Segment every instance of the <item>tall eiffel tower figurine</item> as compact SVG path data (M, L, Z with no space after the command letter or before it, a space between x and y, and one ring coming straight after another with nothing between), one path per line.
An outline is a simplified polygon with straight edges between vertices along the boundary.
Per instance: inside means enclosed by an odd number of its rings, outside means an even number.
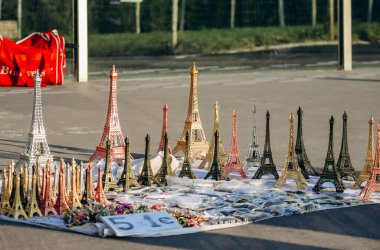
M210 144L208 152L205 157L202 161L198 168L201 169L205 168L205 167L207 163L207 168L210 169L213 158L214 151L215 141L214 135L217 130L219 130L219 113L220 107L217 101L216 102L214 106L214 123L212 135L212 139ZM222 144L221 136L219 136L219 158L221 162L221 163L225 163L227 157Z
M108 139L107 141L106 152L106 157L105 170L102 177L104 192L105 193L107 193L109 191L114 191L119 192L120 190L115 180L112 172L111 161L111 143Z
M157 152L164 151L164 137L167 132L167 120L168 106L166 103L163 108L163 124L162 129L161 138L158 150ZM169 154L172 154L172 150L171 148L170 141L168 141L168 146Z
M279 188L281 186L286 183L287 179L292 179L296 182L297 189L303 189L307 184L307 182L302 174L301 170L298 164L297 155L295 151L294 140L293 127L294 117L292 113L291 112L289 119L290 129L289 138L288 151L285 164L279 178L274 186L275 188Z
M266 116L266 127L265 142L263 154L261 158L261 161L258 169L253 177L253 179L261 179L262 176L268 174L272 174L276 180L280 178L276 169L276 165L274 164L271 150L270 141L270 127L269 129L270 116L269 111L267 111Z
M302 128L302 118L303 112L300 106L297 112L298 118L297 136L296 139L295 151L297 155L299 167L300 167L303 175L306 179L309 179L309 175L313 175L318 176L318 174L311 164L307 156L304 144Z
M34 94L33 107L32 120L31 127L29 132L25 152L21 153L20 158L16 165L17 167L22 166L27 163L30 167L37 162L37 158L43 166L50 158L51 162L53 159L53 155L51 155L49 147L47 142L45 130L43 123L42 105L41 90L41 79L38 69L34 79Z
M106 141L109 140L112 142L110 151L111 155L111 160L114 161L120 159L124 159L124 147L125 147L120 125L118 114L117 95L117 79L118 75L114 65L110 72L110 87L108 107L106 122L104 126L104 130L100 141L94 153L89 160L90 163L96 160L103 159L106 157Z
M237 138L237 119L236 121L237 114L235 110L233 113L233 123L232 136L230 150L228 159L225 167L224 170L227 175L232 172L239 172L242 178L247 178L247 177L243 169L242 164L240 160L238 149Z
M377 138L376 149L375 158L373 166L371 175L366 185L363 189L360 194L363 198L364 201L368 201L370 197L370 196L374 191L376 192L380 192L380 122L377 127Z
M160 184L167 186L167 182L166 177L167 175L172 176L174 176L173 175L172 171L170 162L171 164L169 153L169 140L168 135L169 134L165 133L164 138L164 154L161 167L160 168L156 174L155 176L156 180L160 182Z
M374 120L372 115L369 120L369 127L368 144L366 157L364 166L359 176L354 184L352 188L355 189L359 188L362 183L369 180L369 179L371 175L374 161L373 146L373 128Z
M129 139L127 136L125 139L125 155L126 155L124 163L124 168L120 178L117 184L120 187L122 187L122 191L124 192L128 191L131 187L141 188L137 181L137 179L134 175L132 170L131 161L130 157L127 156L131 154L130 153Z
M186 132L185 141L186 142L185 147L184 160L181 171L180 170L179 176L180 178L187 177L190 179L196 179L191 167L191 163L189 155L190 140L189 131Z
M182 134L173 150L173 154L177 154L179 152L184 152L186 143L185 139L187 131L189 131L190 138L189 139L189 154L191 162L195 158L201 158L201 154L208 152L209 144L205 136L201 121L199 112L198 97L198 84L197 80L198 76L198 71L194 63L193 67L190 69L191 81L189 99L187 116Z
M326 182L330 182L333 183L336 189L336 192L344 192L345 187L341 178L340 172L338 170L335 164L334 150L333 141L333 133L334 119L332 115L329 122L330 124L329 141L327 154L326 156L324 168L317 183L316 184L313 189L313 191L319 192L322 188L322 184Z
M355 170L352 166L348 149L347 132L347 118L348 118L346 113L345 111L342 118L343 120L343 128L342 137L341 148L339 156L337 163L337 167L340 173L342 178L346 178L350 177L354 180L356 180L356 177Z
M253 126L252 132L251 141L246 159L245 165L245 169L248 170L250 166L255 167L259 167L261 162L261 160L257 138L256 123L256 107L255 104L252 108L252 114L253 112L252 121L252 128Z
M145 139L146 143L145 148L145 153L144 162L143 166L142 171L137 181L140 185L145 186L150 186L154 183L160 186L160 184L153 175L153 172L151 167L150 158L150 145L149 147L150 142L150 138L148 134L147 135Z

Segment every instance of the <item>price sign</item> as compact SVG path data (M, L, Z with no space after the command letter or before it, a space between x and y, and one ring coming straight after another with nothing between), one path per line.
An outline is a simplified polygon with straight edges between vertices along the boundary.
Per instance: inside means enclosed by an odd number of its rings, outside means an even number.
M114 232L116 236L126 236L138 234L141 234L148 231L157 231L173 229L181 229L182 227L175 218L171 216L168 212L164 211L158 212L153 212L130 214L125 215L107 216L101 217L102 221Z

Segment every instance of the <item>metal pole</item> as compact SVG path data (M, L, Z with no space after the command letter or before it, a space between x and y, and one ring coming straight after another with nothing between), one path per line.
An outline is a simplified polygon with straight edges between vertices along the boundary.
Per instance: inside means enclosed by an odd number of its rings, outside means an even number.
M317 0L312 0L312 26L316 26L317 22Z
M335 27L334 24L334 0L329 0L329 17L330 21L329 19L330 25L330 39L333 40L334 40L334 34L335 36L334 32L335 34L334 27Z
M180 32L183 32L184 30L185 20L186 4L186 0L182 0L181 2L181 6L180 21Z
M178 5L178 0L173 0L172 3L172 49L175 49L177 45L178 41Z
M1 21L2 8L2 0L0 0L0 19Z
M135 12L136 20L136 33L139 34L140 34L141 31L140 26L140 8L141 2L136 2L136 14Z
M22 0L18 0L17 10L17 14L18 30L18 38L20 39L22 36L22 32L21 34L22 30Z
M373 4L373 0L368 0L368 13L367 22L371 22L372 20L372 16Z
M231 0L230 16L230 28L234 28L235 26L235 14L236 4L236 0Z
M87 0L77 0L77 13L76 11L77 19L77 42L78 50L77 48L78 60L78 67L77 82L88 82L88 31L87 27L88 23L87 16Z
M338 53L339 69L347 71L352 70L352 33L351 28L352 24L351 15L351 0L338 0L338 26L339 30L338 39Z
M279 19L279 23L281 27L285 27L285 21L284 4L284 0L278 0L278 11Z

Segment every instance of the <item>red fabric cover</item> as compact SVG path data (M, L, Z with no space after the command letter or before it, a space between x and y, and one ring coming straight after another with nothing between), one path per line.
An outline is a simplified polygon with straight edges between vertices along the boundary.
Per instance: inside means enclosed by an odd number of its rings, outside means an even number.
M46 86L47 84L58 85L62 85L64 78L64 74L66 70L66 55L64 38L58 35L57 30L51 30L51 31L40 33L33 33L24 39L16 43L0 35L0 86L22 86L33 87L34 85L33 79L37 69L39 69L42 79L42 86Z

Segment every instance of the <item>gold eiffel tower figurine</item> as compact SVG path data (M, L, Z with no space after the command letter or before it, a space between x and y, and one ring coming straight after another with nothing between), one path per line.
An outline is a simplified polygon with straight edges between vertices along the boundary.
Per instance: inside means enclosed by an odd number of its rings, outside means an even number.
M362 183L369 180L372 171L374 159L373 146L373 130L374 120L372 115L369 120L369 129L368 144L366 158L364 166L360 174L352 188L355 189L359 188Z
M167 182L166 177L167 175L171 176L175 175L172 173L171 164L169 153L169 141L167 132L165 132L164 137L164 154L162 164L160 168L157 172L155 176L156 179L163 185L167 186Z
M284 184L285 184L287 179L292 179L296 182L297 189L302 189L307 185L307 181L306 180L302 174L301 170L298 164L297 158L297 154L295 153L295 149L293 131L293 127L294 117L292 113L291 112L289 119L290 128L289 139L288 151L285 164L279 178L274 186L276 188L278 188Z
M209 143L206 138L202 125L199 113L198 96L198 84L197 79L198 75L198 71L194 62L194 66L190 69L191 81L189 99L187 116L182 134L173 150L173 156L179 152L185 152L186 142L185 140L187 131L189 131L190 138L189 143L189 152L190 160L197 159L201 159L201 155L206 153L209 148Z
M191 163L189 157L189 146L190 142L189 141L189 131L187 131L186 134L185 139L186 143L184 160L181 171L180 170L179 176L180 178L187 177L190 179L196 179L196 178L191 168Z
M12 206L13 207L9 209L8 216L14 218L12 219L18 220L20 216L24 218L25 219L29 218L28 217L26 214L24 209L23 208L20 196L20 189L22 184L20 182L20 175L17 175L16 177L16 181L14 184L15 192L14 201Z
M22 185L23 185L23 193L26 195L28 193L29 187L29 169L27 164L25 163L24 167L23 168L24 177Z
M125 155L124 168L121 177L118 182L117 185L122 188L123 193L124 192L128 191L131 187L141 188L137 181L137 179L134 175L132 170L130 154L130 144L129 139L127 136L125 139Z
M107 140L106 147L106 157L105 170L103 174L102 178L104 193L106 193L109 191L113 191L120 192L120 189L117 184L114 178L112 171L111 162L111 144L110 140Z
M76 181L77 181L76 174L76 166L77 168L74 158L72 161L72 169L71 186L71 190L68 201L70 209L79 208L83 207L82 206L77 192L77 188Z
M38 203L39 196L37 190L37 176L36 167L34 164L32 167L32 183L30 195L28 202L28 203L25 210L29 218L31 218L35 216L39 216L42 217L42 214L39 208L39 201Z
M2 174L2 190L1 194L0 211L0 215L6 215L10 208L10 204L9 200L10 196L8 189L9 180L6 167L5 169L4 167Z
M205 168L207 163L207 169L210 169L213 159L215 140L214 135L217 130L219 130L219 113L220 105L219 107L217 100L214 106L214 124L212 134L212 138L208 152L198 168L201 169ZM220 164L225 164L226 162L227 156L223 148L221 136L219 136L219 158Z

